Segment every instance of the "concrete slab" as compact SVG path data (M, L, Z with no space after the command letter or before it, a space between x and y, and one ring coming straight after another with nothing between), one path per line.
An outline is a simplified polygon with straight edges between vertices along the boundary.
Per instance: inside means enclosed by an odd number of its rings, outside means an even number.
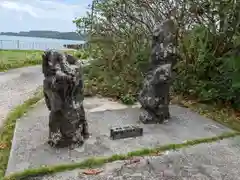
M233 131L229 129L197 114L192 112L188 109L173 105L170 109L172 117L167 124L159 125L146 125L140 124L144 129L144 133L143 137L132 138L113 141L109 139L109 128L117 125L138 124L139 108L128 108L116 110L113 105L106 108L106 101L97 99L85 99L85 107L87 110L87 116L89 123L92 137L86 141L82 147L71 150L65 149L56 150L49 147L46 142L48 134L48 111L44 103L41 103L32 111L28 115L17 122L8 166L7 170L7 174L24 170L30 168L36 168L45 165L54 165L63 163L78 162L90 157L107 156L120 153L125 153L142 148L155 147L161 145L173 143L181 143L188 140L215 136L224 132ZM99 111L101 106L104 106L105 111ZM96 113L92 109L97 109Z
M226 139L221 141L208 144L202 144L182 149L178 151L170 151L160 156L156 156L140 158L138 163L128 164L129 161L118 161L104 165L104 166L97 169L103 171L97 175L84 175L84 170L77 169L73 171L69 171L36 178L29 178L29 180L105 180L240 180L240 137L234 137L236 138Z

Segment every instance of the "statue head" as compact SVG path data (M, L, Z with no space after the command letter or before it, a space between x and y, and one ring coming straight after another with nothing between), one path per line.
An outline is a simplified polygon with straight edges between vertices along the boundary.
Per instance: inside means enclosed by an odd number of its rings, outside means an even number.
M50 74L52 71L53 73L56 68L56 66L61 64L65 62L67 62L67 55L64 53L63 53L57 51L51 50L47 50L47 52L46 50L42 56L42 71L45 76L51 75Z
M57 71L61 71L65 73L66 74L71 75L73 76L77 71L77 74L82 73L82 69L81 64L78 60L78 59L73 56L66 53L64 53L52 50L48 50L47 52L46 50L42 56L42 71L45 77L53 75L55 75L56 70Z
M176 29L177 31L175 23L172 19L168 19L166 20L165 20L160 23L156 24L153 30L153 36L156 37L160 37L164 39L164 36L171 34L174 36L176 33Z
M154 50L152 54L152 61L155 65L160 64L172 63L175 64L176 58L176 53L177 49L176 44L176 33L177 31L176 26L174 20L170 19L167 19L158 24L157 23L155 27L153 30L153 40L152 45Z
M59 55L55 52L51 50L47 50L47 52L46 50L42 56L42 71L45 76L51 75L48 73L50 73L49 70L52 69L53 65L58 61L59 57Z
M169 45L170 44L175 45L176 39L176 33L177 31L175 23L172 19L168 19L166 20L165 20L160 23L156 24L153 30L153 46L158 43L162 43L165 47Z

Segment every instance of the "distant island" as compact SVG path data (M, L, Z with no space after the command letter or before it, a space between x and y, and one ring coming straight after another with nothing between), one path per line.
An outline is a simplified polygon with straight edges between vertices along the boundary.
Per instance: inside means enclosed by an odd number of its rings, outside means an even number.
M67 32L49 31L40 31L37 30L33 31L27 31L29 32L22 31L18 32L20 33L8 32L1 32L0 35L13 36L17 36L34 37L46 38L59 39L73 40L77 40L84 41L85 40L85 36L79 34L75 32Z

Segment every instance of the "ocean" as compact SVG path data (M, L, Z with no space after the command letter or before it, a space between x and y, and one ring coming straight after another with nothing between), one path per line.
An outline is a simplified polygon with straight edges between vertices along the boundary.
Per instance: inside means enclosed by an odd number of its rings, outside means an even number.
M38 50L55 49L59 50L61 49L65 49L63 45L66 44L84 44L84 41L80 41L57 39L46 38L30 37L12 36L10 36L0 35L0 49L10 49L29 50Z

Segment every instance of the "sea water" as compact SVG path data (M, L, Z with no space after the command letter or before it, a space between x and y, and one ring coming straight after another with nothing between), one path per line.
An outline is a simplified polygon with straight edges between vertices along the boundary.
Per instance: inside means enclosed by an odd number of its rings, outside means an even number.
M72 40L56 39L46 38L30 37L14 36L10 36L0 35L0 49L10 49L29 50L37 50L56 49L65 49L64 45L67 44L84 44L84 41Z

